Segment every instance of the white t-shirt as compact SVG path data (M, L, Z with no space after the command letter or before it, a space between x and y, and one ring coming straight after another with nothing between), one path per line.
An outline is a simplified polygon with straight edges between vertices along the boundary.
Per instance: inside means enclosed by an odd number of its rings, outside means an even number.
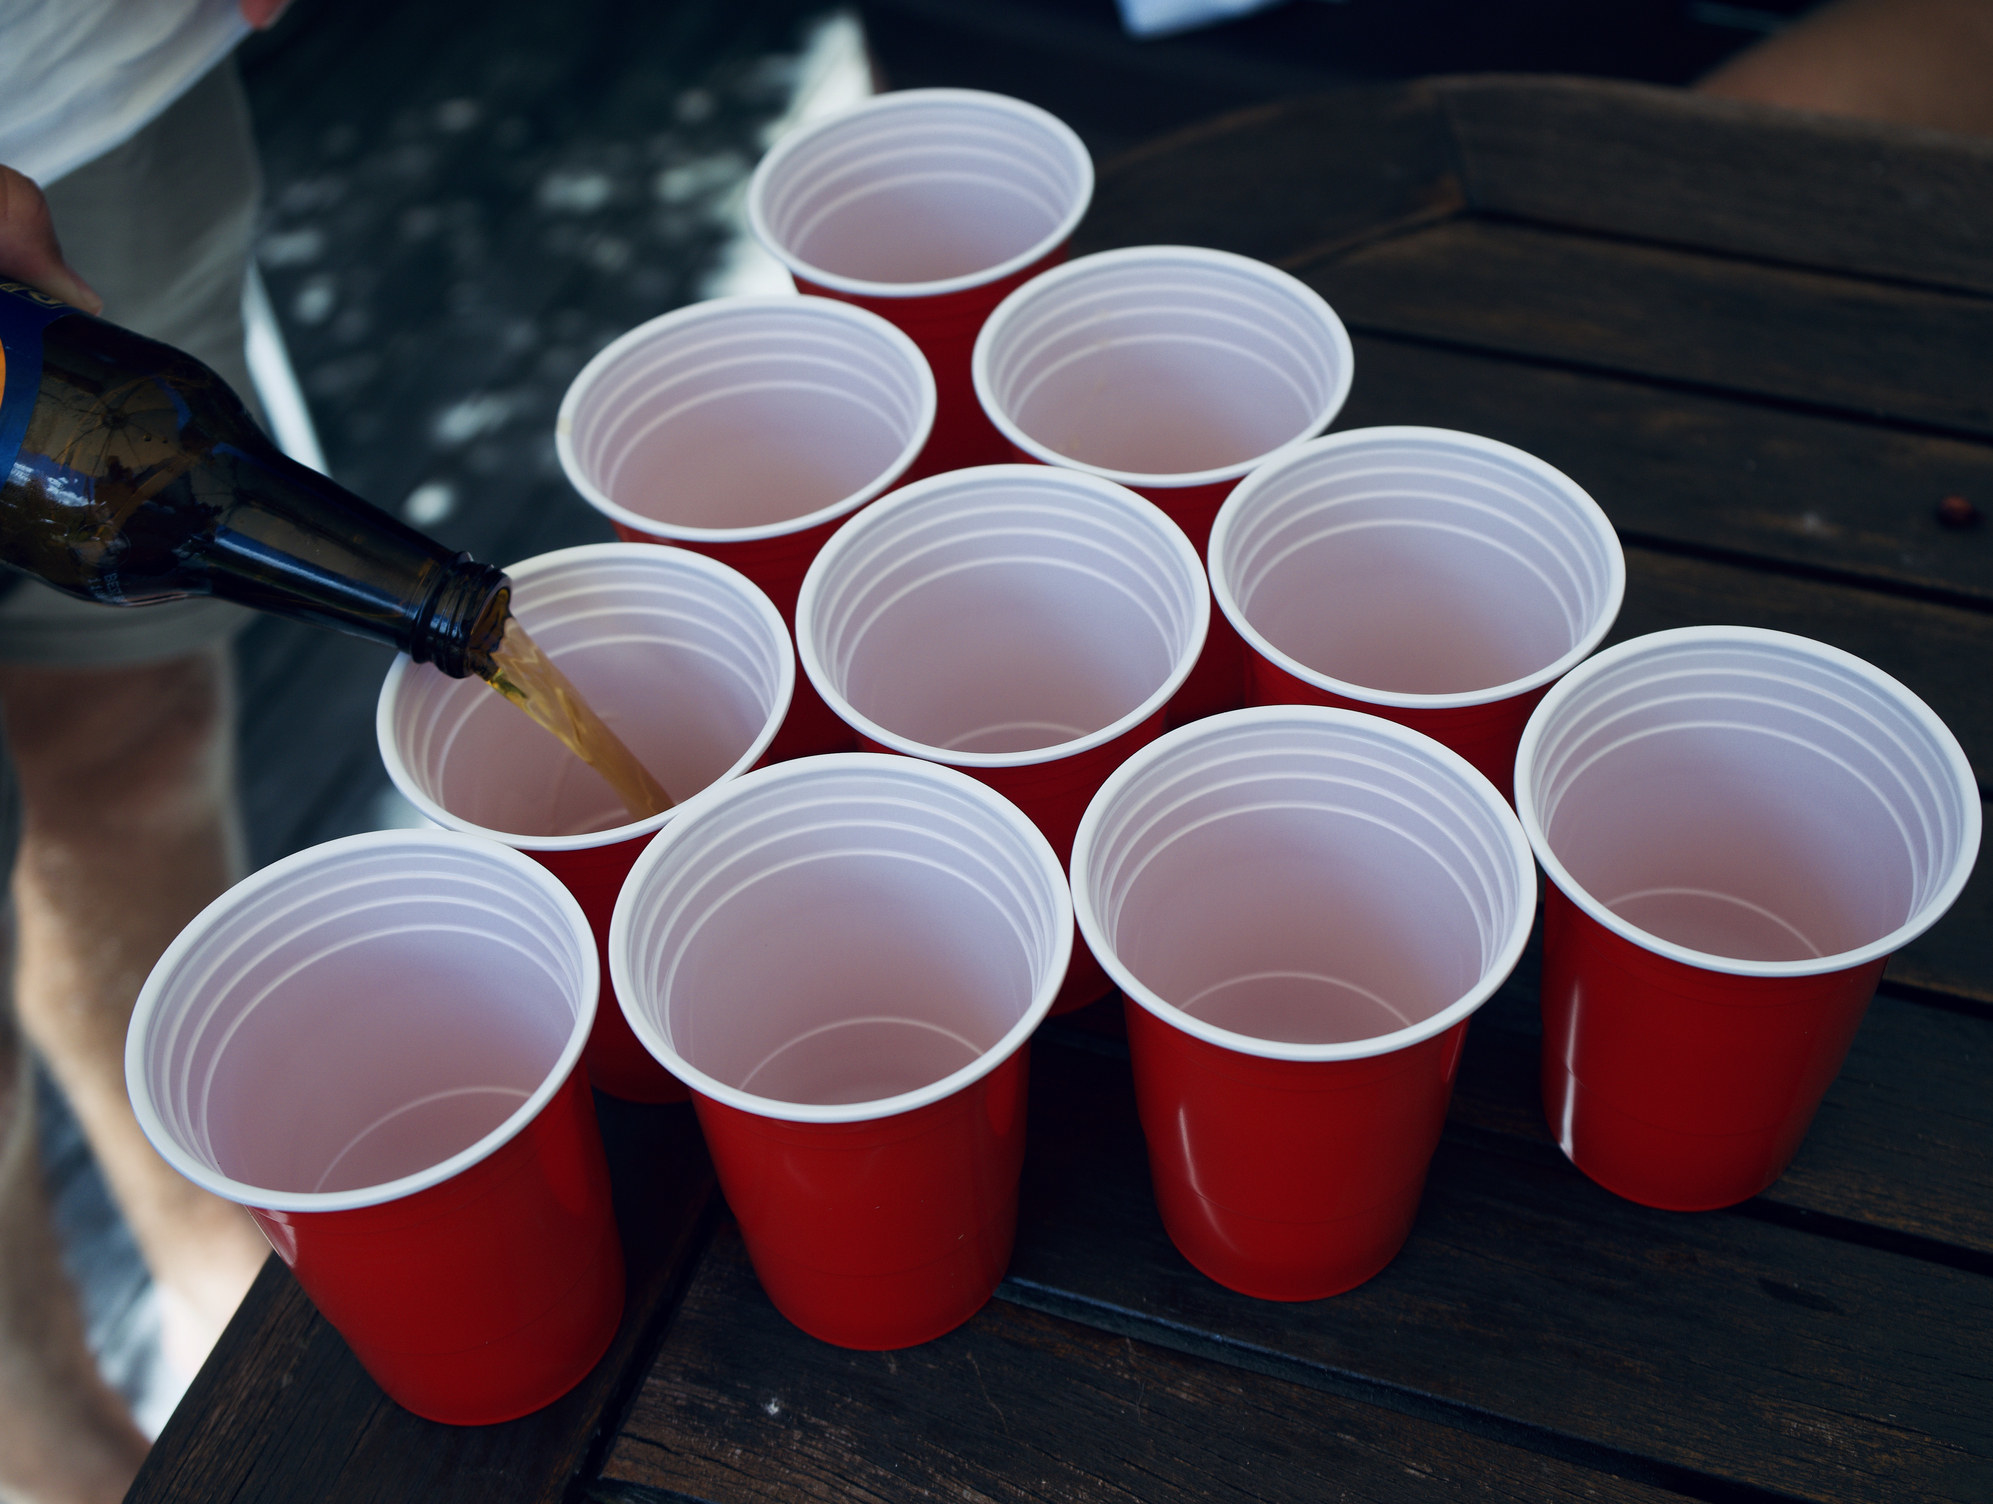
M0 162L45 185L120 145L160 115L233 50L249 29L235 0L0 0Z

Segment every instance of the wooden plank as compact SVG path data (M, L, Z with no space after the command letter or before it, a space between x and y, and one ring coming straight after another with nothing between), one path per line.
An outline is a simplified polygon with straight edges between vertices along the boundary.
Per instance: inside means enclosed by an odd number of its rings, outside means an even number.
M459 1428L421 1420L389 1401L280 1263L271 1259L163 1433L127 1497L128 1503L339 1504L392 1500L436 1504L559 1499L588 1468L638 1383L705 1235L707 1211L716 1203L710 1166L689 1107L646 1108L599 1097L630 1277L625 1316L607 1354L581 1385L553 1405L513 1423Z
M1101 173L1092 207L1073 244L1075 255L1120 245L1195 244L1270 260L1327 252L1402 228L1443 219L1461 210L1464 200L1449 157L1447 138L1428 89L1414 87L1366 88L1249 109L1166 137L1114 159Z
M1993 842L1983 842L1980 859L1953 910L1930 931L1891 959L1885 980L1902 986L1969 1000L1993 1012ZM1993 808L1982 805L1982 831L1993 831Z
M1887 989L1877 996L1792 1168L1757 1200L1777 1214L1831 1215L1873 1230L1885 1243L1894 1234L1949 1245L1924 1252L1993 1273L1993 1104L1983 1086L1993 1055L1993 1011L1898 996ZM1544 1119L1539 1087L1541 922L1514 974L1474 1018L1457 1083L1448 1128L1472 1141L1492 1134L1508 1141L1508 1152L1533 1153L1549 1164L1562 1158ZM1053 1030L1081 1030L1126 1051L1117 1004L1064 1017ZM1993 878L1983 863L1967 899L1983 910ZM1954 915L1972 925L1971 942L1983 952L1987 939L1980 914ZM1984 959L1970 985L1987 991Z
M1946 495L1961 494L1993 513L1993 444L1919 434L1866 422L1740 403L1708 395L1394 339L1359 335L1355 340L1357 378L1337 428L1407 423L1459 429L1512 443L1558 466L1592 493L1624 537L1780 563L1993 606L1993 526L1951 531L1938 522L1937 507Z
M1792 1167L1756 1200L1772 1213L1825 1214L1875 1230L1948 1245L1926 1251L1993 1274L1993 1104L1983 1087L1993 1056L1993 1016L1938 1007L1884 993L1876 997ZM1448 1126L1469 1136L1496 1135L1532 1149L1548 1164L1562 1156L1544 1120L1540 1096L1540 928L1514 978L1475 1016L1458 1080Z
M1282 1305L1237 1296L1198 1274L1167 1243L1149 1196L1125 1064L1090 1052L1046 1046L1036 1052L1024 1231L1006 1288L1012 1298L1169 1346L1223 1344L1454 1404L1704 1475L1717 1497L1724 1481L1816 1500L1936 1501L1984 1498L1993 1469L1993 1382L1983 1359L1993 1326L1993 1280L1734 1214L1688 1216L1651 1211L1611 1197L1568 1166L1449 1141L1436 1154L1417 1227L1399 1257L1368 1285L1326 1301Z
M1993 1021L1884 996L1876 997L1849 1056L1791 1168L1762 1199L1776 1205L1891 1227L1993 1256L1993 1107L1984 1085L1993 1063ZM1992 1256L1978 1266L1993 1274Z
M1172 38L1132 38L1111 8L1027 0L866 0L857 6L878 88L957 87L1005 93L1045 108L1073 127L1098 161L1191 122L1274 98L1308 94L1358 75L1388 76L1408 70L1350 68L1342 52L1323 36L1312 5L1246 23ZM1241 31L1284 22L1291 46L1241 44Z
M809 1339L778 1315L757 1284L731 1225L719 1232L590 1497L603 1501L690 1497L716 1504L809 1500L1124 1501L1128 1504L1263 1499L1665 1501L1681 1496L1369 1404L994 1301L966 1326L938 1340L898 1353L854 1353Z
M1890 596L1846 586L1769 573L1720 562L1668 555L1637 548L1627 550L1628 585L1625 603L1609 643L1668 628L1700 624L1730 624L1770 628L1807 636L1853 653L1895 677L1925 700L1958 738L1984 786L1993 769L1993 697L1987 693L1987 667L1993 663L1993 615L1964 608Z
M1677 90L1590 79L1484 77L1437 80L1434 87L1452 131L1468 197L1477 211L1806 265L1993 293L1993 142L1708 98Z
M1470 347L1983 436L1993 435L1993 300L1756 264L1512 223L1460 218L1343 254L1290 256L1283 263L1322 293L1353 328L1420 337Z

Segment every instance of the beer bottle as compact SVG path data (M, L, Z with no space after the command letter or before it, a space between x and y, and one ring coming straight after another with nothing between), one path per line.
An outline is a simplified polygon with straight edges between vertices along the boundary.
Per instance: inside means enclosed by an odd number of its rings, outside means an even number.
M488 676L509 612L509 584L502 571L442 547L277 450L222 379L192 357L77 310L22 284L0 280L0 559L78 597L118 605L140 605L205 594L391 644L453 676Z

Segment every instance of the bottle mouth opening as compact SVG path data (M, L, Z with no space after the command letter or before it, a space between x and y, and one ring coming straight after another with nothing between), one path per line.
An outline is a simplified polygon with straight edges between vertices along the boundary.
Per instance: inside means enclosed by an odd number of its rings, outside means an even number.
M474 561L467 553L459 553L442 574L419 617L424 627L410 644L410 657L417 663L429 662L450 678L489 677L510 613L510 581L501 569Z

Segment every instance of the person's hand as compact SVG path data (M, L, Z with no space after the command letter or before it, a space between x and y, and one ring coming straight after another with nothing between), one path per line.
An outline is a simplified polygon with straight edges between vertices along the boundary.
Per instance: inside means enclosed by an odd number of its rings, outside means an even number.
M8 167L0 166L0 276L20 281L93 315L102 311L102 298L64 261L43 194L32 180Z

